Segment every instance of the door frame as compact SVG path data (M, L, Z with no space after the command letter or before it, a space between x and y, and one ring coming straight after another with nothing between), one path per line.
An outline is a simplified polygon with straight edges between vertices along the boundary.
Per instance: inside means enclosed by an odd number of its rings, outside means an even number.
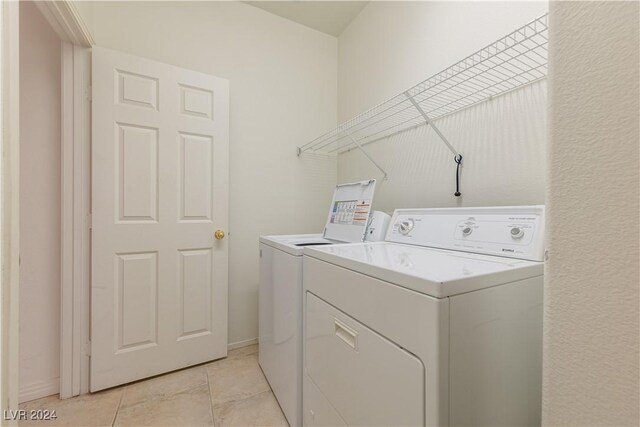
M80 15L74 3L68 0L50 1L33 1L47 21L62 40L69 43L80 46L89 47L96 45L88 27Z
M89 392L90 332L90 290L91 164L91 49L63 41L62 46L62 78L61 93L62 103L61 118L62 122L61 151L61 246L60 375L60 398L64 399Z
M60 373L60 398L64 399L89 392L90 330L90 194L91 184L90 162L91 142L91 58L90 49L95 43L91 34L73 2L65 0L53 2L36 0L35 4L62 41L61 57L61 130L61 248Z
M19 330L18 326L19 294L19 245L20 241L19 210L20 143L19 134L20 125L19 118L19 3L4 1L0 5L0 69L1 114L0 121L1 135L0 166L1 184L0 188L1 204L1 222L0 226L2 238L1 252L0 309L0 410L16 410L18 406L18 390ZM5 420L3 415L0 419L0 425L16 425L17 421Z

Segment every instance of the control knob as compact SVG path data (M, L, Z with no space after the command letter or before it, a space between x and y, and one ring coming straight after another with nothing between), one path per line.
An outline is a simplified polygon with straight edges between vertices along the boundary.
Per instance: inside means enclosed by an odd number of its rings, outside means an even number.
M524 231L522 228L518 227L513 227L510 232L512 238L515 239L519 239L523 237L524 235Z
M406 219L408 220L403 220L399 225L399 232L403 235L408 235L410 231L414 228L414 221L411 219Z
M469 236L473 231L473 230L470 226L466 226L462 231L463 236Z

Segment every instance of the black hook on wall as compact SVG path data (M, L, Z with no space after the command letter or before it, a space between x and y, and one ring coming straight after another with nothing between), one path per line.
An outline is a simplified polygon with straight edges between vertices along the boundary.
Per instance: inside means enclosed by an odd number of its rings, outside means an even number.
M460 167L463 158L461 154L457 154L459 155L454 156L454 160L457 165L456 168L456 192L453 194L457 197L461 196L459 185L460 177Z

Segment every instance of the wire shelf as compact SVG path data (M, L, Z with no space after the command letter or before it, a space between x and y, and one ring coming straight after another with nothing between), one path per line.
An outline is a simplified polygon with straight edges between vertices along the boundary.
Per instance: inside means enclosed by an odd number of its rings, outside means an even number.
M547 77L548 14L545 14L504 37L418 84L363 113L341 124L336 128L300 147L298 153L338 154L421 125L469 107L543 79ZM454 154L458 154L441 134L443 140Z

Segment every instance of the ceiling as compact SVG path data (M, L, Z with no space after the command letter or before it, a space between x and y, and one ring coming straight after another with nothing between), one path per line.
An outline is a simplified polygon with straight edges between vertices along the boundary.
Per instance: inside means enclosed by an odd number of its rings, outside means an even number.
M247 1L246 3L271 13L333 36L339 36L342 32L368 3L368 1L301 1Z

